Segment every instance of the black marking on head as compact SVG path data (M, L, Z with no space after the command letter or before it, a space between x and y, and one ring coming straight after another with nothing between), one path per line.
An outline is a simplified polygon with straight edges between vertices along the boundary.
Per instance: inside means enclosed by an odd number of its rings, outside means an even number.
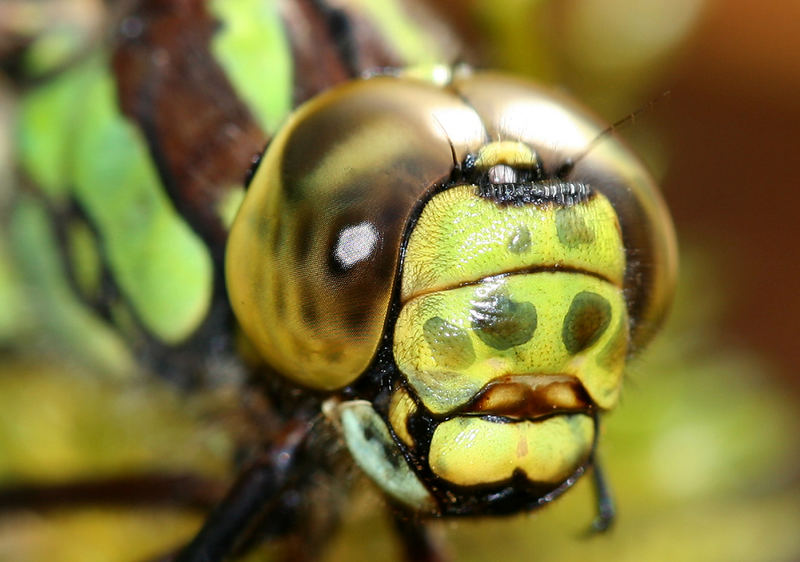
M583 244L588 244L594 241L595 237L595 233L592 225L587 223L586 217L579 213L574 206L559 208L556 212L555 220L558 238L563 245L569 248L574 248Z
M577 354L594 344L602 335L608 327L612 315L611 306L605 298L595 292L583 291L575 296L565 317L562 332L562 340L567 351L572 354Z
M507 243L507 247L510 253L519 255L525 253L530 249L532 241L530 231L524 224L520 224L515 230Z
M423 326L423 334L437 365L453 369L459 369L466 368L474 362L475 354L471 339L466 331L438 316L434 316L428 319Z
M470 314L472 319L472 326L477 336L487 345L498 350L504 350L528 342L532 337L536 329L538 320L535 306L529 302L516 302L502 292L494 292L483 298L473 301L474 307Z
M487 181L478 184L477 195L483 198L488 199L502 206L513 205L519 206L528 205L544 206L550 204L562 207L566 207L585 202L593 196L593 190L586 183L558 180L540 180L542 181L494 184Z

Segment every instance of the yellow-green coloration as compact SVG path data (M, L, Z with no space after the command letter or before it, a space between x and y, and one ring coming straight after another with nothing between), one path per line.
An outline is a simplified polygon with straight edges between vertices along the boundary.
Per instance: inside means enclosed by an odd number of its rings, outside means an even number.
M627 335L628 329L627 317L620 317L618 323L614 329L614 334L600 351L597 357L597 364L604 369L612 369L626 361L629 350L629 343Z
M214 34L211 48L232 82L264 130L274 131L291 109L292 81L291 53L278 10L277 2L258 0L214 0L208 4L214 15L221 22L220 29Z
M296 110L270 143L232 227L226 254L226 276L231 304L244 332L267 363L295 383L320 390L335 390L350 384L369 368L394 319L388 315L399 288L401 304L422 295L461 286L506 273L579 272L625 292L628 309L636 315L630 333L633 349L648 342L669 304L675 270L675 250L671 224L655 185L636 159L616 142L601 143L583 158L571 177L585 189L559 220L556 202L533 205L502 204L480 196L477 185L455 185L428 199L453 173L454 162L475 163L468 173L487 171L490 182L522 171L521 179L539 177L540 167L551 171L582 150L603 128L566 99L524 81L492 74L453 73L447 86L385 75L346 84L320 95ZM485 344L472 333L472 322L457 325L447 316L437 315L469 333L477 358ZM511 295L512 301L533 303L541 326L543 305L530 295ZM436 314L426 314L416 329L426 349L421 326ZM563 314L581 288L564 297ZM559 347L565 354L560 338L563 317L557 321ZM516 140L486 143L486 137ZM638 258L626 264L626 251ZM615 393L610 392L604 403L612 403ZM530 342L505 350L513 353ZM498 164L512 169L492 170ZM427 201L419 216L419 204Z
M586 202L564 209L553 206L500 206L475 194L475 185L461 185L434 196L423 211L409 239L402 283L402 299L406 301L417 295L477 281L488 276L533 268L567 268L584 270L601 277L618 286L622 286L625 269L625 252L616 213L607 199L598 192ZM561 241L564 229L559 229L559 213L567 211L572 223L583 223L592 236L587 242L567 245ZM508 244L519 235L521 227L527 228L531 246L526 252L511 252ZM569 239L575 241L577 237L570 235Z
M414 448L414 441L409 432L407 426L408 419L416 410L416 406L412 399L404 388L400 387L393 394L390 402L389 411L389 421L394 432L407 447Z
M628 343L628 317L623 291L625 251L616 214L606 198L598 193L586 201L563 208L555 205L500 206L477 195L473 185L461 185L436 195L425 207L409 239L402 280L402 296L405 301L394 330L394 354L399 367L426 407L436 414L448 413L470 401L485 385L497 377L519 374L563 374L577 377L599 408L612 408L617 400ZM477 161L482 166L500 163L529 164L536 159L518 143L495 143L484 148ZM519 239L524 228L532 242L527 252L509 252L508 240Z
M371 403L366 401L352 401L342 403L336 410L340 418L345 441L357 464L392 498L421 513L433 512L436 504L433 498L412 470L394 441L382 418L374 410Z
M466 486L496 483L509 479L517 469L523 471L529 480L541 483L560 483L586 461L594 440L594 423L592 417L582 414L554 416L538 422L497 423L474 417L458 417L440 424L434 432L429 455L429 464L435 474L454 484Z
M588 275L559 272L541 272L533 274L520 274L489 278L478 284L431 293L411 300L401 310L396 324L394 338L394 356L400 369L425 406L435 414L444 414L464 405L489 382L501 376L521 374L556 374L573 375L579 379L594 402L602 409L612 408L617 400L626 354L614 355L615 361L609 365L610 354L605 350L625 348L627 344L627 312L622 290L617 286ZM523 343L503 350L487 345L472 328L477 303L486 303L486 295L503 294L513 301L531 303L537 309L537 326L531 338ZM604 330L592 344L577 355L570 352L563 343L563 328L573 300L586 290L595 293L609 303L611 315L610 325L626 327L618 330ZM456 369L447 364L441 364L425 337L423 327L432 317L438 317L469 334L476 359L467 367Z
M425 18L409 16L407 3L397 0L384 0L377 2L369 0L356 0L352 2L380 31L381 36L407 61L414 63L409 66L431 67L435 65L441 68L441 62L445 60L454 60L458 53L452 52L453 43L446 41L431 39L442 35L442 30L437 27L434 33L427 33L419 27L425 24ZM414 6L418 11L421 6Z
M225 190L225 194L218 203L217 211L224 225L229 228L233 223L237 212L245 196L245 189L241 186L231 186L229 189Z
M466 331L437 316L427 319L423 327L423 333L426 341L437 363L448 368L456 369L468 367L475 359L475 353L469 336Z
M409 238L400 293L404 303L395 326L393 351L398 366L423 405L434 414L449 414L467 407L466 413L440 423L434 431L427 459L434 474L456 486L500 484L520 472L531 482L559 484L587 461L594 445L595 420L586 412L561 413L543 418L516 411L514 403L524 397L499 399L494 393L497 385L516 384L506 377L574 376L598 408L609 409L617 402L629 343L627 304L624 295L626 255L617 213L607 197L595 189L589 197L566 206L551 202L521 205L503 204L480 196L476 185L460 185L434 196L423 210ZM473 164L479 172L506 165L511 179L515 169L536 175L541 164L535 151L521 142L501 141L481 147ZM514 421L502 424L475 415L484 412L508 413ZM491 410L494 398L509 409ZM575 398L567 391L561 404L571 403Z
M18 310L27 320L25 330L33 328L35 337L27 340L32 341L45 337L62 344L52 350L68 363L73 360L92 366L107 376L122 378L135 371L132 353L118 333L111 330L108 324L89 311L79 300L72 289L63 269L63 256L58 253L59 247L54 227L41 202L30 196L20 196L10 220L8 243L14 250L19 276L25 282L19 282L20 292L12 296L23 297L14 303L20 306ZM15 312L13 308L8 308L6 314L11 315Z
M46 84L28 96L21 108L20 127L20 154L25 168L49 196L57 200L73 196L96 229L100 248L107 259L110 271L121 291L135 309L137 320L160 339L169 343L177 343L190 335L206 315L212 288L212 263L205 246L176 212L163 190L141 134L132 123L120 115L116 107L115 85L102 57L93 57ZM76 277L92 274L81 272Z
M69 225L67 231L67 249L76 285L83 296L89 298L96 298L100 289L102 269L102 264L99 250L96 239L89 226L82 220L74 218Z

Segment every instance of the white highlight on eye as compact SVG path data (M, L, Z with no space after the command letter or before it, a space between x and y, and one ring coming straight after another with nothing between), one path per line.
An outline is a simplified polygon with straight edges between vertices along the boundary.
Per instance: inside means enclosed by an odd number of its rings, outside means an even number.
M370 256L377 245L379 234L375 225L367 221L358 224L346 227L340 231L334 251L334 257L339 261L343 268L349 268Z
M505 108L501 124L501 133L504 138L523 139L529 139L532 135L542 139L543 145L555 147L566 150L583 148L586 144L596 133L591 131L570 113L551 102L539 102L524 101L516 103L511 103Z
M450 139L457 139L460 144L465 144L470 145L480 143L484 137L484 128L479 116L474 111L467 111L462 107L437 107L431 111L432 119L437 122L441 131Z

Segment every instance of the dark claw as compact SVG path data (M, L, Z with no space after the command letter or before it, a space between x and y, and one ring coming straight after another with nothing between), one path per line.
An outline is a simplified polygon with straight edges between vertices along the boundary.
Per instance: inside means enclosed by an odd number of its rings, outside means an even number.
M595 490L597 511L597 515L592 523L589 533L593 535L599 533L603 533L609 530L614 522L616 512L613 499L602 469L599 464L596 452L592 458L593 470L593 479Z

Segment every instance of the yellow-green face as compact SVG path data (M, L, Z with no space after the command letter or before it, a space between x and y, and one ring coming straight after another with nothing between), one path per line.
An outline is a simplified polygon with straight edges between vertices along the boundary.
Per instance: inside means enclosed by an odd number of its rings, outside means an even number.
M393 356L408 383L391 405L389 419L396 433L412 451L417 444L406 426L418 403L436 419L446 420L436 426L427 455L431 473L449 483L462 486L499 484L521 473L533 484L559 484L587 461L595 443L594 412L614 407L618 398L628 346L628 314L623 293L625 249L616 212L604 195L595 191L571 198L564 204L552 201L527 204L505 204L481 195L477 185L463 184L435 195L425 206L409 237L401 282L401 308L394 330ZM518 143L500 142L487 145L479 154L477 164L501 179L506 167L535 164L535 154Z

